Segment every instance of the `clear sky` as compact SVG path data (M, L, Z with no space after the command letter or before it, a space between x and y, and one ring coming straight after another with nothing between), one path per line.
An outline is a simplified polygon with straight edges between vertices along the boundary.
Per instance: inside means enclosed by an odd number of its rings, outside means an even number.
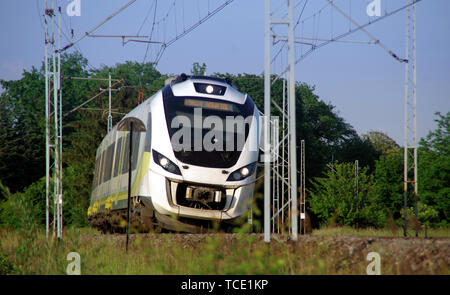
M386 53L380 46L371 44L333 43L316 50L296 65L296 80L315 85L315 92L322 99L335 105L339 114L361 134L374 130L384 131L401 145L403 144L404 66ZM264 65L264 0L234 0L231 4L166 49L157 67L163 73L189 73L193 62L207 63L207 73L262 73ZM434 112L439 111L445 113L450 110L450 0L422 0L417 6L417 94L418 134L420 138L436 127ZM153 26L152 40L167 42L185 30L222 4L226 0L137 0L134 4L99 28L94 34L137 35L150 35ZM0 78L8 80L19 79L23 69L30 70L31 66L40 67L44 55L43 0L1 0L0 5ZM305 3L307 2L295 34L302 37L328 39L349 31L353 26L324 0L295 0L295 21L299 17ZM88 60L91 66L112 65L129 60L143 62L147 46L143 43L129 43L123 47L120 39L92 38L87 37L78 43L77 47ZM128 0L81 0L81 16L68 16L65 9L73 0L56 0L63 10L63 30L68 39L62 38L63 46L92 28L125 4ZM403 10L367 27L368 31L400 57L405 57L405 42L406 12ZM369 17L365 11L369 0L334 0L335 4L361 25L378 17ZM403 6L407 0L381 0L381 15ZM272 0L273 18L282 18L286 12L283 0ZM286 63L286 56L284 51L272 65L274 73L279 73ZM357 32L342 39L356 41L371 41L363 32ZM158 45L149 45L146 61L155 60ZM296 44L296 58L300 57L311 46ZM278 26L273 30L279 35L286 35L286 27ZM273 54L281 46L282 41L273 46ZM74 30L74 39L70 35L70 29ZM316 42L299 39L297 41Z

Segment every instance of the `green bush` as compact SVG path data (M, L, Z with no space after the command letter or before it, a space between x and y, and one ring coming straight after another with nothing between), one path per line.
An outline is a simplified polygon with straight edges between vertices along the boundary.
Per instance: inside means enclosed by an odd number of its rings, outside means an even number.
M0 222L2 225L11 227L16 229L21 228L27 228L34 227L38 224L39 218L39 212L34 206L31 200L23 193L17 193L12 195L4 202L0 204Z
M384 226L386 220L386 216L376 202L376 197L374 191L374 183L373 176L369 174L367 168L360 169L357 179L356 177L353 163L333 164L326 173L325 177L317 178L312 181L312 189L309 191L311 196L309 202L311 210L326 224L337 224L351 226L371 226L380 227ZM358 192L356 192L356 180L358 181Z
M434 227L438 224L439 220L439 214L438 210L421 202L418 202L417 207L418 214L417 219L419 226L426 226L427 228ZM407 208L407 217L408 223L414 224L415 220L415 211L414 207L411 207ZM402 219L404 218L404 213L403 208L401 211Z
M19 192L7 195L5 201L0 203L0 224L1 224L15 228L29 228L45 222L45 178L42 178L35 182L25 189L24 192Z

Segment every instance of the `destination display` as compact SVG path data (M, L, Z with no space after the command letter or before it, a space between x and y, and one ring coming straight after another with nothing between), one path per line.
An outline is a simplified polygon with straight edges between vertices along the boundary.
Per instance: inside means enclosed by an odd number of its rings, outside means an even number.
M233 110L233 106L232 104L216 102L212 101L203 100L189 99L185 99L184 101L184 105L187 106L194 107L198 107L207 109L218 110L227 111L231 111Z

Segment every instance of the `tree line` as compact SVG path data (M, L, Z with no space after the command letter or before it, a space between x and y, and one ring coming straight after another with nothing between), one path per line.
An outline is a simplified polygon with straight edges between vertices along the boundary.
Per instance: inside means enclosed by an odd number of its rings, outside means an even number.
M391 221L400 225L403 203L403 155L401 147L386 134L378 131L373 131L361 136L340 116L331 103L326 103L315 94L313 86L298 82L295 87L297 141L305 139L307 191L308 198L307 209L316 226L332 224L384 227ZM37 224L45 224L45 79L43 67L24 72L21 79L14 81L0 80L3 90L0 96L0 224L18 227L31 220ZM64 219L66 225L86 226L95 161L95 152L106 132L108 97L107 92L79 110L63 117L63 177ZM123 79L119 92L114 92L112 102L113 120L116 124L122 117L138 104L139 93L143 92L145 97L149 97L164 86L164 82L171 74L160 73L152 63L127 62L108 67L89 68L87 59L76 52L62 55L63 114L68 112L99 92L100 87L107 88L107 81L74 80L70 77L107 78L109 72L114 79ZM431 226L448 226L450 207L450 156L449 151L450 141L449 112L443 114L437 113L438 128L420 141L419 154L419 220ZM215 73L214 76L231 78L234 87L252 97L259 109L263 111L263 75ZM282 104L283 82L279 80L272 85L272 98L278 105ZM191 74L201 75L207 69L205 64L194 63ZM354 169L354 160L358 160L360 169L356 180ZM281 116L278 109L272 105L272 114ZM358 192L354 186L355 180L358 184ZM412 206L412 195L408 203Z

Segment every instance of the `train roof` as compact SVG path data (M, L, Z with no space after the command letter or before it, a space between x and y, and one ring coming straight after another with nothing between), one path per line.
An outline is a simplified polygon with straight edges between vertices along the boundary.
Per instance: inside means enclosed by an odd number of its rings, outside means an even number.
M200 76L188 76L183 74L172 79L169 83L174 96L183 96L202 97L223 100L241 104L245 102L247 95L239 91L232 86L230 79L223 79L218 77ZM213 91L209 93L206 89L209 85Z

